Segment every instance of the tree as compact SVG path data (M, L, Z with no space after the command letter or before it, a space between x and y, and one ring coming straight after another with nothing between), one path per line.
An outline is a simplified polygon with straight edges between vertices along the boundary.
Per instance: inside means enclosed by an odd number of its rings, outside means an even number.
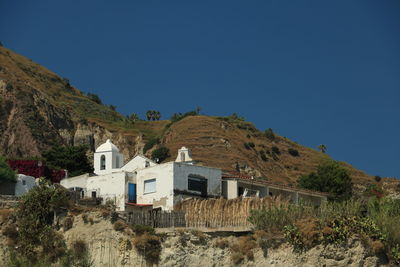
M267 128L269 129L265 130L265 134L268 139L273 140L275 139L275 135L272 129L271 128Z
M151 156L153 161L158 162L158 163L163 161L170 156L169 153L169 149L166 147L162 146L153 151Z
M129 119L135 122L135 121L139 121L140 119L139 115L135 113L133 113L127 117L129 118Z
M46 160L48 166L56 168L67 169L71 177L72 176L77 176L85 173L89 173L93 172L93 168L88 159L86 155L87 147L85 146L56 146L47 151L43 152L43 156Z
M16 173L9 167L4 158L0 156L0 184L10 182L16 182Z
M116 111L116 106L114 105L109 105L109 108L114 111Z
M327 147L323 144L322 144L318 146L318 149L321 151L319 152L325 153L327 149Z
M146 112L146 116L147 120L150 120L148 121L153 120L153 121L155 120L159 120L161 117L161 113L158 111L153 110L149 110Z
M89 93L89 91L87 94L88 98L96 103L101 105L102 103L102 102L99 96L93 93Z
M332 200L345 200L350 198L352 194L352 180L347 170L343 167L337 162L332 160L330 160L320 164L317 168L317 171L301 177L298 181L299 187L307 189L314 190L322 192L326 192L330 194L329 199Z

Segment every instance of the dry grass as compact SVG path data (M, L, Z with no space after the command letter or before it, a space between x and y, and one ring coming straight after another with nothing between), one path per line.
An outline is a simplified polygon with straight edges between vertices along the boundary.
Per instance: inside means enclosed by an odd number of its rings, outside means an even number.
M257 247L257 243L252 236L241 236L243 237L239 237L235 243L231 245L230 249L232 254L231 253L231 258L234 264L237 264L241 262L246 257L248 261L253 261L254 259L254 255L253 250Z
M140 255L141 255L145 258L147 262L157 264L159 261L162 248L161 245L161 241L159 237L154 235L150 235L146 233L140 236L138 236L134 239L133 244Z
M127 227L127 225L124 221L120 220L117 220L114 224L113 228L114 228L115 231L120 231L120 232L124 231Z
M5 221L8 220L8 219L12 213L14 211L11 209L0 209L0 223Z
M228 248L230 244L228 239L224 238L217 238L214 243L214 246L219 248L222 249Z
M72 216L68 216L64 218L63 223L63 227L64 231L66 231L72 228L73 226L74 218Z
M80 239L77 239L72 242L71 248L76 258L77 257L78 259L82 259L87 255L88 249L87 245L85 241Z
M301 234L303 243L306 248L311 248L318 244L320 241L320 231L318 228L318 222L316 219L312 218L308 218L299 221L295 223Z

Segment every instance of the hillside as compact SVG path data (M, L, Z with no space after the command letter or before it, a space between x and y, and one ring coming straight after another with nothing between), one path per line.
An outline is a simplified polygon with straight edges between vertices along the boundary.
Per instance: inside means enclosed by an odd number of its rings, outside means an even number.
M320 161L328 156L320 152L300 145L286 138L277 135L272 139L267 137L252 124L233 117L189 116L174 123L167 121L132 121L107 106L97 103L69 83L68 79L63 78L26 58L0 46L0 136L0 153L10 157L25 157L40 156L42 151L56 144L71 145L87 144L92 151L109 137L118 146L127 159L141 152L146 141L158 136L162 143L170 149L171 153L169 160L173 160L176 156L177 149L184 145L193 151L193 158L201 164L221 168L227 171L239 171L246 174L265 177L274 182L289 184L294 184L299 176L313 171ZM361 183L372 180L370 176L344 163L350 171L354 180ZM288 149L296 150L299 155L291 155ZM152 154L150 149L146 155Z

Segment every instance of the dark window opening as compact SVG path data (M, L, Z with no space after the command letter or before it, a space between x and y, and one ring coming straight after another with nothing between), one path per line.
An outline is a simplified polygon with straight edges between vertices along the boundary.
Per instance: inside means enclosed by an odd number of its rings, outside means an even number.
M238 190L238 196L242 196L244 192L244 188L243 187L239 187Z
M106 162L105 155L101 155L100 164L100 170L105 170L106 168Z
M189 176L188 179L188 190L190 191L194 191L198 192L203 196L207 196L207 179L204 178L194 177Z
M92 191L91 196L92 194L92 198L96 198L96 192L94 191Z

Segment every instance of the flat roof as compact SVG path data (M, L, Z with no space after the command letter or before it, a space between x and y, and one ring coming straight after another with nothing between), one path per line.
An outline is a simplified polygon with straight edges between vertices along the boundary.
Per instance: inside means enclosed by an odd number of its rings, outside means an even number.
M233 179L238 180L249 183L259 184L277 188L281 189L286 190L296 191L300 193L311 194L323 196L327 196L330 194L328 193L311 190L295 187L279 184L274 183L250 176L241 174L223 174L221 179Z

